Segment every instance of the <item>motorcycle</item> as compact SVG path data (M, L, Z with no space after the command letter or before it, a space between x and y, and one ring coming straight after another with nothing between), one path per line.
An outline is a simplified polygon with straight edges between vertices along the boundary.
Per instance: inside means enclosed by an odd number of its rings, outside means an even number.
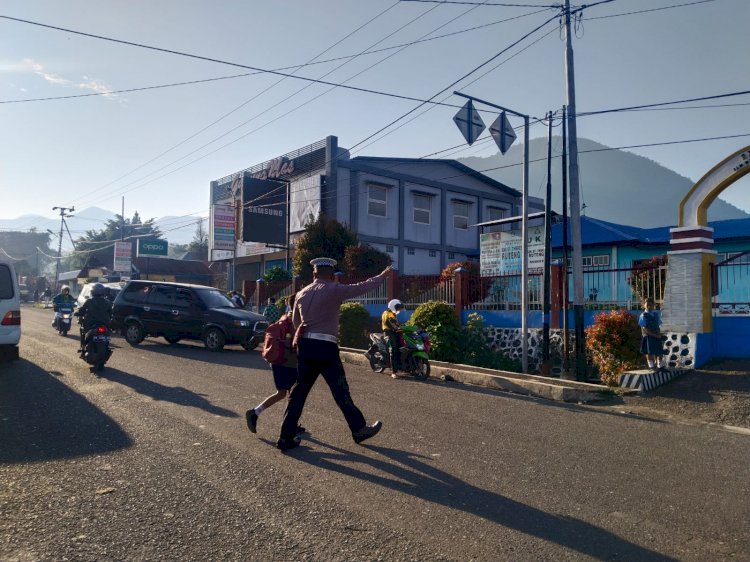
M99 325L86 332L84 340L83 352L81 354L81 358L91 366L91 371L99 371L103 370L105 364L110 357L112 353L110 346L111 338L111 333L109 329L106 325Z
M73 312L73 306L64 305L58 307L53 320L53 326L62 336L66 336L71 327Z
M429 352L431 348L429 334L418 326L404 325L401 329L403 344L400 349L401 355L401 369L419 380L427 379L430 374ZM387 368L391 366L390 344L383 333L370 333L371 345L365 354L373 371L381 373Z

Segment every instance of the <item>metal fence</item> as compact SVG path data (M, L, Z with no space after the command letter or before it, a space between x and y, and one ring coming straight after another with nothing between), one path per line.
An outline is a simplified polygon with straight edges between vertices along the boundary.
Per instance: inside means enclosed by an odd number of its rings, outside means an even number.
M455 305L454 282L454 277L443 278L439 275L413 275L413 276L400 276L400 299L407 309L414 309L421 304L431 301L440 301L445 302L451 305Z
M713 297L712 301L714 314L719 315L750 315L750 256L743 252L730 257L717 263L713 269L712 282L712 289Z
M385 281L363 295L350 299L346 302L357 302L364 305L367 304L379 304L386 305L388 301L388 280ZM369 277L342 277L339 282L350 284L358 283L366 280Z
M508 275L477 278L473 277L468 280L467 310L483 310L487 311L506 310L521 310L522 302L521 290L522 286L522 275ZM528 278L528 294L529 310L542 310L543 275L537 273L529 273Z
M643 301L648 297L653 298L658 306L663 303L667 269L666 264L653 267L612 268L586 268L583 273L584 306L588 309L599 310L613 310L617 309L636 310L642 308ZM568 301L573 302L574 298L572 272L568 270Z

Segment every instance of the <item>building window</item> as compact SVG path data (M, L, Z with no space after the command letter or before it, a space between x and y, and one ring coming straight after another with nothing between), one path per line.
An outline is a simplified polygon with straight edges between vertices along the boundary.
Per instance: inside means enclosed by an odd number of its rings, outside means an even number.
M447 255L447 259L453 260L454 258L455 260L455 253L453 252L448 252Z
M437 254L436 250L429 250L429 257L431 257L433 258L437 256Z
M431 197L423 195L414 194L414 202L413 219L415 223L430 225L431 221Z
M389 253L393 253L394 251L394 246L392 245L386 245L386 252Z
M372 184L368 184L368 214L374 216L383 217L387 217L387 190L385 187Z
M610 255L599 255L595 256L582 256L582 265L589 268L594 267L608 267L610 264ZM572 258L568 258L567 264L567 268L570 269L572 268Z
M508 217L510 213L507 208L495 207L488 207L487 210L486 221L493 221L502 219ZM485 227L484 232L498 232L502 230L503 226L502 224L498 224L487 227Z
M454 228L462 230L468 230L469 208L470 204L465 202L455 201L453 203L453 224Z
M407 249L407 255L415 255L415 249L410 247L408 248Z
M592 256L592 266L597 267L606 267L610 265L610 255L600 255L598 256Z

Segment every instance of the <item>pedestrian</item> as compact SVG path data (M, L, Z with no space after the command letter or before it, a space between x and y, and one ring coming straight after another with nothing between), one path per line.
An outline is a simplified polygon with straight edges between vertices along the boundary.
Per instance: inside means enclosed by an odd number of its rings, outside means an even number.
M256 433L258 419L262 412L271 406L287 397L291 389L297 381L298 369L298 364L296 352L292 347L292 338L294 331L291 313L285 313L274 325L267 330L267 334L272 332L281 334L284 339L284 348L283 359L278 363L272 363L271 366L276 393L269 396L254 408L246 412L246 422L249 429L252 433ZM289 307L293 306L296 295L291 295L288 299ZM297 426L297 434L305 431L303 427Z
M388 342L390 347L392 375L393 378L399 378L398 374L401 368L400 356L401 340L400 334L401 326L397 316L404 310L404 306L399 299L394 299L389 302L387 307L381 316L381 327Z
M33 296L34 302L34 303L38 303L39 301L39 292L38 288L35 288Z
M263 316L265 317L269 324L271 324L279 320L281 313L278 308L276 304L276 300L273 296L268 299L268 303L263 312Z
M298 360L298 383L292 388L285 412L277 447L284 452L299 445L300 439L296 434L298 423L307 398L319 375L323 376L337 405L344 415L354 440L358 444L376 435L383 425L379 420L368 426L362 413L353 402L339 353L338 338L340 306L344 301L366 293L382 283L392 268L388 267L378 275L360 283L350 285L336 282L334 276L335 259L328 258L316 258L310 261L313 268L314 281L297 293L292 315L295 332L293 344L297 346Z
M641 354L645 355L649 369L656 369L660 371L665 370L663 345L661 339L660 326L661 322L659 314L655 309L655 302L653 298L649 297L644 300L644 309L639 318L638 323L641 328L642 337L640 349Z
M48 305L49 301L51 298L51 289L47 286L43 292L43 296L45 307Z
M236 291L232 291L231 301L239 308L244 309L245 305L245 301L243 297L240 293L235 290Z

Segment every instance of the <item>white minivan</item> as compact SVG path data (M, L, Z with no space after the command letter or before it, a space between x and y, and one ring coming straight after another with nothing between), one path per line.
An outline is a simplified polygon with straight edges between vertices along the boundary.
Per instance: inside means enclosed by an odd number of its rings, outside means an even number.
M0 259L0 360L18 359L18 345L20 340L21 332L20 293L14 267L11 262Z

